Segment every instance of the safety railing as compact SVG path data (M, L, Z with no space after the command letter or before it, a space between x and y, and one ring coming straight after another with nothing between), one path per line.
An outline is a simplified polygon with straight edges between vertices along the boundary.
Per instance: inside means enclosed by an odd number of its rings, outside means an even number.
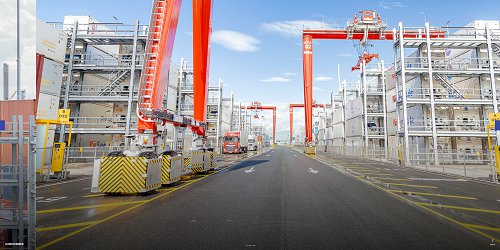
M438 150L436 155L432 149L427 149L412 147L409 148L409 159L405 161L405 149L401 147L397 148L368 147L356 146L352 147L346 146L331 146L317 145L317 152L320 154L335 154L386 162L390 162L396 164L406 164L407 166L439 172L477 178L488 178L491 171L490 151L478 149ZM437 160L434 159L437 154Z
M491 89L464 88L454 88L465 99L492 100L492 93ZM406 97L409 99L430 99L431 88L416 88L409 86L411 87L407 87L407 93ZM434 88L433 93L435 99L460 99L455 92L442 88ZM398 100L402 100L402 90L398 90ZM497 90L497 99L500 99L500 90Z
M367 129L368 135L384 135L384 127L377 127L371 126L373 127L368 127Z
M181 111L193 111L194 109L194 105L190 104L181 104Z
M128 36L133 37L135 32L135 25L124 24L118 23L91 23L87 24L78 24L77 29L77 34L80 35L110 36ZM68 24L64 25L61 23L50 23L55 27L65 32L72 32L73 24ZM143 36L147 35L149 26L147 25L139 25L138 29L139 33L139 36Z
M489 69L489 62L488 58L456 58L452 59L438 58L433 58L432 63L432 70L459 70L482 69ZM427 69L429 66L429 64L426 57L405 57L405 69ZM500 64L500 60L494 60L493 63L494 67L498 67ZM398 64L398 69L400 69L401 63Z
M90 163L99 158L106 156L111 152L119 150L125 150L125 147L113 146L106 147L66 147L66 162L69 163L81 162L86 163Z
M134 60L132 54L75 54L72 61L74 67L82 66L93 67L108 67L127 66L131 66ZM141 55L136 55L135 60L137 67L139 67L143 64L144 58L144 54L139 54Z
M127 120L125 116L124 117L120 116L116 116L114 117L70 117L70 120L74 122L73 123L75 128L91 127L108 128L125 127L126 125ZM136 124L137 120L137 116L132 116L130 120L130 121L132 125Z
M486 131L486 128L489 122L488 120L476 120L470 119L454 120L450 120L446 118L436 118L436 129L439 131ZM432 131L432 123L431 119L425 120L410 119L408 123L408 129L411 131Z
M80 84L70 85L69 96L99 96L102 92L106 90L107 85L92 85ZM106 96L129 96L129 88L128 84L125 85L121 84L117 86L112 90L106 93ZM138 86L134 86L133 92L133 96L137 98L138 92ZM65 85L63 85L61 91L61 95L64 96L65 92Z

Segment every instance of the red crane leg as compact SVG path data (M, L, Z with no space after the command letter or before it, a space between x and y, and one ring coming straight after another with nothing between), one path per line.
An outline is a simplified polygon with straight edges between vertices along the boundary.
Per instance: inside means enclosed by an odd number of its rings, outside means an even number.
M273 144L277 143L276 142L276 108L274 108L273 111Z
M290 120L290 144L292 144L293 132L293 108L290 104L289 110Z
M308 142L312 142L312 81L312 70L313 64L312 57L313 59L312 44L312 36L308 35L303 35L303 67L304 89L304 95L305 117L305 121L306 137Z
M193 90L194 94L194 120L201 122L205 122L206 120L209 71L209 40L211 32L211 18L212 0L193 0L193 62L194 60L193 69L194 86ZM200 135L204 135L204 128L193 128L193 131Z

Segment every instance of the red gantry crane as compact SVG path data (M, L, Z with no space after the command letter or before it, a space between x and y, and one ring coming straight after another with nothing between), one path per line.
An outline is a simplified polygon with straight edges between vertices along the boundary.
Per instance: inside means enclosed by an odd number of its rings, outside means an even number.
M387 31L385 25L375 11L369 10L364 10L355 15L353 20L350 20L346 28L337 30L310 30L306 29L302 31L303 48L303 69L304 91L305 119L305 127L306 137L309 143L312 142L312 119L313 95L312 91L313 87L312 69L313 65L313 39L348 40L359 41L359 46L366 48L370 40L393 40L395 35L392 31ZM416 30L403 30L403 37L408 38L425 38L426 35L421 31ZM430 33L431 38L445 37L445 31L435 30ZM364 54L360 55L360 60L367 62L374 58L376 54Z
M255 110L272 110L273 112L273 144L275 144L276 140L276 106L264 106L259 102L251 102L253 103L249 106L240 106L240 109Z
M290 125L290 144L292 144L293 126L293 114L294 108L304 108L304 104L289 104ZM320 108L331 107L331 104L318 104L314 103L313 106L313 108Z

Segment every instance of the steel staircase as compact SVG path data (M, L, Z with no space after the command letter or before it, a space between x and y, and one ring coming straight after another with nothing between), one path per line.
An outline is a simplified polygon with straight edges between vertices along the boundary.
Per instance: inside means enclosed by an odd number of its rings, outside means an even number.
M458 99L464 99L464 96L451 84L441 75L436 73L434 73L433 76L434 80L435 80L438 82L448 91L449 95L454 97Z
M98 93L98 96L109 96L113 90L117 87L126 79L130 76L130 70L127 70L123 71L119 71L116 78L104 88L102 89L100 93Z
M491 44L493 53L497 55L499 58L500 56L500 45L496 44L497 43L493 43Z

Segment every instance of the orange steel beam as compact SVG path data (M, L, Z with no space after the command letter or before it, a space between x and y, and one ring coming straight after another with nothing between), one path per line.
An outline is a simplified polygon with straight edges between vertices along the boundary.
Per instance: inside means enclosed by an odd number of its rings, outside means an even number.
M289 105L290 123L289 122L290 128L290 144L292 143L293 127L293 109L296 108L304 108L305 105L303 104L290 104ZM329 104L313 104L313 108L318 108L331 107L331 105Z
M312 51L313 39L351 40L361 40L365 38L364 32L355 31L350 34L347 30L303 30L302 38L303 40L303 69L304 91L305 117L305 121L306 137L309 143L312 141L312 99L313 97L312 92L313 84L312 80L313 60L313 55ZM366 35L368 40L393 40L394 36L392 31L384 31L380 32L376 31L369 31ZM405 30L403 34L403 38L426 38L426 34L424 32L416 30ZM436 30L430 32L430 38L444 38L446 34L445 31Z
M273 110L273 144L275 144L276 140L276 107L274 106L240 106L240 109L255 110Z
M149 109L162 110L163 102L163 98L167 84L171 57L182 0L164 1L153 1L153 7L150 25L153 29L149 31L148 38L151 53L150 57L146 58L143 68L143 74L147 74L144 79L145 89L144 93L140 93L144 98L144 104L150 104ZM138 132L143 133L145 129L151 129L156 133L156 124L155 122L138 119Z
M209 70L209 42L211 31L211 24L212 2L211 0L193 0L193 70L193 76L194 86L193 90L194 94L194 115L193 117L195 121L204 122L206 121L208 88ZM192 130L199 135L205 135L205 128L199 127L192 127Z

